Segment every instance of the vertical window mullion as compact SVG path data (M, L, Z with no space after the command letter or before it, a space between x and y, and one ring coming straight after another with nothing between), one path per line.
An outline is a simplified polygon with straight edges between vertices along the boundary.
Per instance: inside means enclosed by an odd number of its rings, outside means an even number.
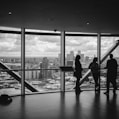
M21 76L21 95L23 95L24 97L25 93L25 28L21 28L21 69L22 69L21 73L22 71Z
M65 31L62 31L61 34L61 66L65 66ZM63 91L64 93L65 89L65 72L61 72L61 91Z
M97 40L97 55L98 59L99 71L99 90L100 88L100 70L101 58L101 37L100 33L98 33Z

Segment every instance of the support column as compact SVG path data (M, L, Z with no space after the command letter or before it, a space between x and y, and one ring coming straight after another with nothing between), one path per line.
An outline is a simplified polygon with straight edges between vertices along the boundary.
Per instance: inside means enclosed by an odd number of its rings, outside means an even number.
M101 37L100 33L98 33L97 40L97 55L98 59L99 71L99 90L100 88L100 73L101 61Z
M65 66L65 31L61 31L61 66ZM61 91L64 92L65 90L65 72L61 72Z
M21 28L21 69L22 69L21 73L22 71L21 76L21 95L24 96L25 94L25 28Z

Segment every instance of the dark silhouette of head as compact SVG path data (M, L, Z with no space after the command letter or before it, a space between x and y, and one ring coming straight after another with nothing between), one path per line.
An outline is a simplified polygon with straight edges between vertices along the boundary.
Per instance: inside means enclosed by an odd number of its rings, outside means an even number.
M97 62L98 58L96 57L94 57L93 62Z
M76 55L75 61L77 61L81 59L80 55Z
M109 55L111 60L113 58L113 54L112 54Z

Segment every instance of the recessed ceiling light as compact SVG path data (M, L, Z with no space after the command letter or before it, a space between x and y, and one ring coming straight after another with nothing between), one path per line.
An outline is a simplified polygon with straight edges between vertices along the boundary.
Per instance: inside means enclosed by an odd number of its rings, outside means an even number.
M89 25L91 23L88 22L85 24Z
M8 14L11 15L12 13L13 12L9 11Z

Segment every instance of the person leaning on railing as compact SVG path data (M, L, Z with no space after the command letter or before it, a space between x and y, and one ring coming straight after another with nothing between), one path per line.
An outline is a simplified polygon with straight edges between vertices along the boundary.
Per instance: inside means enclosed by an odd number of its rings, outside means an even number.
M99 91L99 86L98 82L99 76L99 67L97 62L98 58L96 57L95 56L93 60L89 65L89 69L91 69L91 71L93 78L95 82L95 91Z

